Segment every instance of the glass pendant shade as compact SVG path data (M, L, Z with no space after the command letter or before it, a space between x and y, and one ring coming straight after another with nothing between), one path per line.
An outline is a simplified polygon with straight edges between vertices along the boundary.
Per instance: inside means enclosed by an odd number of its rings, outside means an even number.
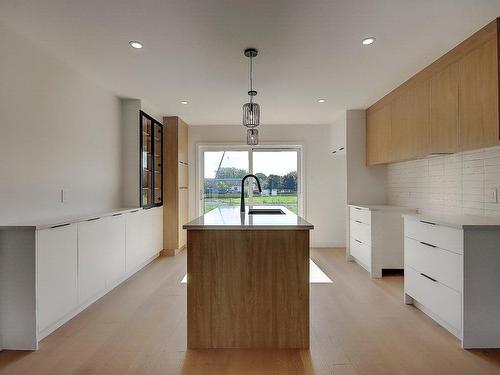
M247 145L258 145L258 130L256 129L248 129L247 132Z
M247 127L252 128L257 127L260 123L260 108L258 104L250 102L243 105L243 125Z

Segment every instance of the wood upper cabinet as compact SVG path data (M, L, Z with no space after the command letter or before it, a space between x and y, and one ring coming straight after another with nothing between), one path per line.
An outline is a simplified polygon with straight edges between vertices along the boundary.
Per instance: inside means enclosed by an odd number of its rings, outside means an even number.
M407 89L391 102L392 123L391 125L392 143L391 141L392 148L393 160L406 160L427 155L429 151L429 123L430 101L430 89L429 82L421 82Z
M488 147L500 144L499 115L500 106L499 99L499 69L500 19L496 19L411 78L367 109L367 143L366 148L368 165L413 159L431 154L453 153L458 151ZM390 108L390 121L380 120L385 114L386 108ZM390 133L390 142L380 135L382 133ZM383 128L390 122L390 132Z
M435 74L430 81L430 153L437 154L443 153L444 154L457 152L459 148L458 141L458 98L459 86L458 63L453 63Z
M470 52L459 61L459 140L461 149L465 150L496 145L499 139L499 122L498 113L499 109L498 92L499 87L498 74L498 64L497 39L493 38Z
M367 112L366 139L366 160L368 165L372 165L391 161L392 156L390 152L391 148L391 109L389 105L372 112Z

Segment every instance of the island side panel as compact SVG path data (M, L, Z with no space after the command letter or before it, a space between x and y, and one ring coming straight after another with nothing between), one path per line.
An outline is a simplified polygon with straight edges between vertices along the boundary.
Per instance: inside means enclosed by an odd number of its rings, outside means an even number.
M188 348L309 348L309 230L188 230L188 283L187 287L188 301L187 311L188 337Z

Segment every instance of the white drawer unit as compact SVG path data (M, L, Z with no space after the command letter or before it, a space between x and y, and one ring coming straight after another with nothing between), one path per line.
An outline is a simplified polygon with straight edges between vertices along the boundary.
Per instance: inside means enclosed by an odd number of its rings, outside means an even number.
M461 328L461 293L446 286L422 272L418 271L408 266L405 269L405 275L404 279L406 292L410 295L433 313L454 330L452 332L458 332Z
M418 241L405 236L405 247L404 260L405 266L409 266L437 280L441 283L460 292L462 291L462 262L463 258L461 254L454 253L429 244L423 241Z
M365 269L369 269L371 262L371 246L365 244L359 240L351 237L350 240L350 250L351 256L355 258Z
M351 204L350 209L350 220L356 221L370 225L371 223L371 211L368 209L364 207L352 206Z
M382 277L382 269L403 269L403 224L402 213L416 213L415 209L391 206L359 205L349 205L348 233L349 241L347 252L349 259L355 261L368 271L373 278Z
M420 215L404 215L404 261L405 265L404 288L404 299L406 304L413 304L461 340L463 348L500 348L500 326L497 321L500 314L500 247L500 220L494 219L477 218L472 216L458 217L431 217Z

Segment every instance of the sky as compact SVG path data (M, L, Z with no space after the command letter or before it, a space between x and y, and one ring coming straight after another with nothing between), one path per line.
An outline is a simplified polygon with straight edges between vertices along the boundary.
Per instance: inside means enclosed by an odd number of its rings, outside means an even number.
M271 174L284 175L291 171L297 171L297 151L253 151L253 165L254 163L253 173L263 173L267 175ZM221 167L233 167L248 170L249 160L249 151L226 151ZM204 164L205 178L214 178L223 153L222 151L206 151L204 154Z

